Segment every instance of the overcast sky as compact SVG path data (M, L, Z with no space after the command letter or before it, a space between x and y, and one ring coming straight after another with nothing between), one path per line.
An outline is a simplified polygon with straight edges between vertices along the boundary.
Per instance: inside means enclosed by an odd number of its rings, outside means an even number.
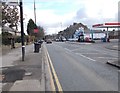
M114 22L118 21L118 4L119 0L35 0L36 9L37 25L40 25L44 27L46 33L49 34L57 33L61 30L67 28L68 26L73 24L73 22L77 22L80 23L80 22L86 25L90 28L95 24L97 23ZM23 8L25 20L25 24L26 26L28 21L31 17L34 21L34 0L23 0L24 2L24 6Z

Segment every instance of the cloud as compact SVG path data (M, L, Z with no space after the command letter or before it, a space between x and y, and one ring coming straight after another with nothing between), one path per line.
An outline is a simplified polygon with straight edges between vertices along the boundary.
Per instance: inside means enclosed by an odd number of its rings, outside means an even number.
M54 32L52 33L57 32L63 29L64 27L64 29L71 24L72 24L73 19L72 21L71 18L72 20L74 15L75 17L75 12L71 12L66 14L60 15L56 15L56 14L54 10L50 10L46 9L47 10L38 10L37 13L37 19L39 19L37 22L37 24L41 25L47 30L45 31L49 33L50 31L51 33Z
M86 0L84 0L84 6L78 10L74 19L72 20L75 20L77 22L81 22L85 24L89 27L91 28L93 24L99 23L112 22L116 22L117 20L118 10L117 3L118 5L118 0L109 0L109 5L108 3L107 5L108 1L106 0L107 1L103 0L105 1L101 0L102 1L98 0L97 1L95 0L91 0L91 2L89 2ZM93 3L94 1L94 5Z
M66 28L74 22L80 22L90 27L92 27L93 24L100 23L116 21L118 16L117 16L119 12L118 11L118 1L120 0L73 0L53 0L35 0L36 2L36 8L37 24L43 26L45 29L47 34L48 33L56 33L61 30ZM26 3L24 5L24 14L26 14L26 22L30 18L34 19L34 9L33 2L34 0L29 1L25 0Z
M78 19L82 19L87 18L86 10L85 7L80 9L79 9L76 14L76 18Z

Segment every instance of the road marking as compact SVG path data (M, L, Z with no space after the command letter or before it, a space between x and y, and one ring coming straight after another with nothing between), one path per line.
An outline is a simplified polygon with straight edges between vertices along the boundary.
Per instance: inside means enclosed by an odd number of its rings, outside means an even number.
M59 45L54 45L60 48L64 48L63 47Z
M96 58L107 59L118 59L118 58L106 57L98 57Z
M25 76L31 76L32 74L32 72L27 72L26 71Z
M73 49L70 51L75 51L80 49L82 48L75 48L77 49Z
M58 78L58 77L56 73L53 65L48 52L46 47L46 51L49 62L53 75L58 89L58 92L62 93L63 90Z
M114 45L113 47L117 47L118 49L118 45Z
M66 50L70 52L73 52L67 48L63 48Z
M83 55L79 53L74 53L81 56L92 61L97 61L93 59Z
M93 43L91 43L78 43L81 45L89 45Z
M98 53L80 53L83 54L100 54Z

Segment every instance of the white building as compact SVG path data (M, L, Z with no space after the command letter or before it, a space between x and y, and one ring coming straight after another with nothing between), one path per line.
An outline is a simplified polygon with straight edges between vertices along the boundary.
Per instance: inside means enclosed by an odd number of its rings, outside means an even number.
M100 30L94 30L84 31L84 30L81 26L78 31L77 29L74 35L74 38L78 39L81 33L83 33L85 39L86 37L91 38L92 38L92 33L93 35L93 39L100 39L105 37L105 33Z

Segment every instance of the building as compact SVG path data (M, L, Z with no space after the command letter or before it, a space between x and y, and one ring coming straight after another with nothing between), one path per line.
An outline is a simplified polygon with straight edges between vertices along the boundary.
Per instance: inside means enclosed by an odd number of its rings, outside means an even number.
M74 38L74 35L76 31L77 30L81 27L86 31L88 31L88 27L87 26L82 24L83 23L73 23L73 25L71 25L64 30L59 32L58 35L58 37L62 36L66 38L66 39L73 38Z
M1 32L7 32L13 34L11 35L21 36L21 32L19 32L13 29L6 26L2 26L4 27L1 27Z

